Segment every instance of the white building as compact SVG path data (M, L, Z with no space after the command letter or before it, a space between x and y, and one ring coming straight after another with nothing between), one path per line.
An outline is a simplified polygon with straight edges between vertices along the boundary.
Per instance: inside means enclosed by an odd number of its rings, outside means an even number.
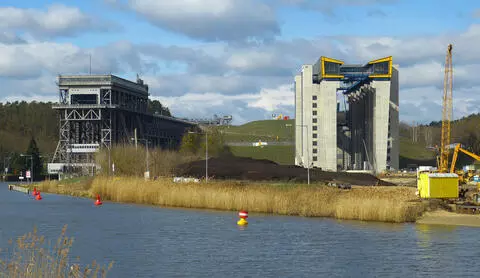
M392 56L372 61L364 65L346 65L341 61L325 57L321 57L315 65L303 65L301 73L295 76L295 164L305 167L309 165L331 171L344 170L372 170L379 172L389 169L399 169L399 156L398 125L399 120L398 73L397 66L392 65Z

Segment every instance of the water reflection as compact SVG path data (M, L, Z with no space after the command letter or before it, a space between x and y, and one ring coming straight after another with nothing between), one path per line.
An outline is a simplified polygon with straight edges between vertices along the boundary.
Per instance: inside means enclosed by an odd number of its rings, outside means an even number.
M431 234L431 225L419 224L415 226L415 229L417 237L417 242L416 240L418 247L422 250L427 250L431 247L432 243ZM428 254L422 254L422 259L427 259L431 257L431 255L427 253Z
M405 226L410 224L401 223L397 223L375 222L361 221L355 220L330 220L341 224L347 228L364 229L372 229L372 228L381 230L387 232L399 232L405 229Z
M242 231L247 230L248 225L237 225L238 230Z

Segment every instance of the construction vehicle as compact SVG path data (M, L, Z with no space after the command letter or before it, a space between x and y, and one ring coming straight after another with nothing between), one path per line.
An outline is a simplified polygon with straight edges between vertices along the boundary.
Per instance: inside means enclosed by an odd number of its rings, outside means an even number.
M459 177L459 180L460 184L464 184L470 182L473 178L475 174L475 170L473 169L467 169L467 171L461 170L459 170L455 171L456 162L457 160L459 151L460 151L478 161L480 161L480 156L462 148L461 149L461 144L457 144L454 150L453 156L450 168L450 173L457 173Z

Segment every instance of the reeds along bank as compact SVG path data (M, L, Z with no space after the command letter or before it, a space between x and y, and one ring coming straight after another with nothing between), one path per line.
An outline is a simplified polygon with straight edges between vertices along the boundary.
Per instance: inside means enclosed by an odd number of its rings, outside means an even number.
M321 217L332 217L346 219L393 222L407 222L414 221L427 209L420 203L410 201L415 199L415 189L403 187L363 187L350 190L343 190L324 186L257 184L248 184L230 181L218 181L206 183L174 183L169 179L162 179L155 181L146 181L141 178L129 178L125 177L113 179L101 177L93 179L90 191L100 194L106 200L164 206L191 208L199 208L237 211L243 209L254 212Z

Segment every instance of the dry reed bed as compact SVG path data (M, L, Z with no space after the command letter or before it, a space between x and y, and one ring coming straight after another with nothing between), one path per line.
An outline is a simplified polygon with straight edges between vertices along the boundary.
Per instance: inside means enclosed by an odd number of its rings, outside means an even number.
M145 204L172 207L199 208L237 211L243 209L254 212L315 217L332 217L341 219L392 222L414 222L426 209L425 205L420 202L415 202L415 189L402 187L355 187L351 190L343 190L325 186L315 185L311 186L301 185L246 184L238 182L213 181L208 183L174 183L166 178L155 181L146 181L140 178L125 177L115 178L97 177L88 185L59 186L58 182L48 182L40 186L48 192L59 193L77 196L87 195L93 198L98 192L103 199L118 202ZM61 188L62 192L55 191ZM88 194L84 191L88 188Z
M83 267L78 264L71 264L69 258L70 249L73 243L73 238L66 237L66 230L67 226L65 225L55 245L51 246L48 242L46 242L44 237L37 234L36 228L31 232L20 237L15 241L10 241L11 249L1 250L0 269L0 277L6 277L10 278L19 277L59 277L105 277L113 265L113 261L107 266L100 266L94 261L89 265Z

